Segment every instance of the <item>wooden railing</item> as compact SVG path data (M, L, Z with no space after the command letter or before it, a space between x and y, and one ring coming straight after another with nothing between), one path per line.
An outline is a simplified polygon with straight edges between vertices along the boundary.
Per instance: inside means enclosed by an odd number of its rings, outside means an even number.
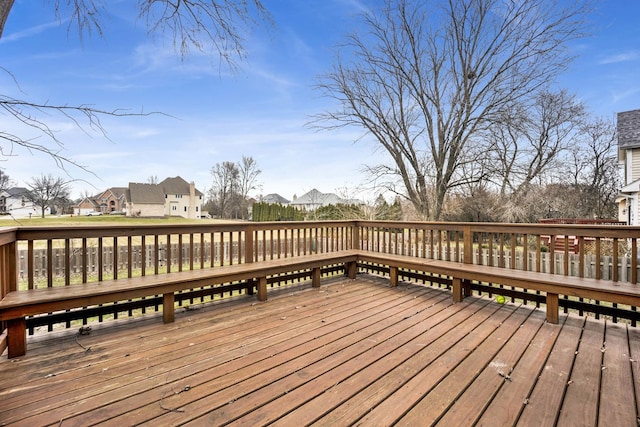
M496 224L490 223L358 222L359 248L370 251L471 264L488 265L502 268L540 272L561 276L570 276L599 279L638 284L638 240L640 236L640 227L612 225L558 224ZM587 312L596 316L607 315L616 321L620 318L630 319L634 325L640 318L635 307L619 307L615 304L601 304L597 301L586 301L565 297L561 304L565 312L572 308L582 315ZM511 298L539 304L544 302L542 296L520 289L506 288L499 284L474 283L471 288L481 293L501 294ZM446 277L425 275L418 272L404 272L404 277L450 286L450 280ZM385 267L371 266L370 271L386 272Z
M562 276L566 275L638 283L638 242L640 227L604 225L449 223L364 221L337 221L333 222L292 222L124 226L16 227L0 229L0 298L12 290L73 285L114 279L197 269L351 249L355 249L462 263L483 264L508 269L528 270ZM70 328L76 319L86 323L89 318L136 314L148 310L156 310L162 298L150 298L143 301L127 301L105 307L90 307L80 313L62 313L29 320L30 329L46 325L49 330L59 321ZM194 290L175 296L178 304L203 301L223 295L254 292L252 283L234 283L221 286ZM615 321L620 317L635 319L635 307L619 307L602 305L597 302L566 299L562 304L567 309L611 316ZM476 291L540 303L543 299L522 290L476 282L472 287ZM406 278L449 286L448 278L434 276L424 272L400 272ZM308 279L311 272L298 272L287 276L270 279L271 286ZM361 269L384 274L388 271L383 266L361 265ZM337 266L324 274L336 273L341 268ZM576 243L569 247L570 239Z

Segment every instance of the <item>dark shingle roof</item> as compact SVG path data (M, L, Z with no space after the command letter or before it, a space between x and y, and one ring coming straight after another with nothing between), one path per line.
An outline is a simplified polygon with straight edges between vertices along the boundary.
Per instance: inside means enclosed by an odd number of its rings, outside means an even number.
M185 180L179 176L172 178L167 178L157 185L164 190L164 194L172 194L176 195L180 194L185 195L190 195L190 184ZM202 196L202 193L196 189L195 192L196 196Z
M129 183L129 199L132 203L155 204L165 204L165 197L160 186L154 184L136 183Z
M640 110L625 111L617 114L617 122L618 144L619 148L633 148L640 147Z
M266 203L275 203L286 204L290 203L290 201L276 193L272 193L265 196L264 196L262 201Z

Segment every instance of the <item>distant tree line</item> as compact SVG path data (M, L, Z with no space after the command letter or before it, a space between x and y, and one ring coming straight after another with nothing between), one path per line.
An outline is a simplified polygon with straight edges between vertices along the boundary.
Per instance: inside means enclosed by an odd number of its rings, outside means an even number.
M278 221L303 221L305 218L305 213L293 206L287 206L277 203L255 202L252 207L252 220L257 222Z

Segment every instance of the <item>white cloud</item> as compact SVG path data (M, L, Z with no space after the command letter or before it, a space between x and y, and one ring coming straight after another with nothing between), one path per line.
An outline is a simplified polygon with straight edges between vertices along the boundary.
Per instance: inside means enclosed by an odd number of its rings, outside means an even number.
M602 65L615 64L635 61L640 59L640 51L634 50L622 52L611 55L604 58L598 62Z
M32 37L37 35L51 28L59 27L63 23L60 21L54 21L34 26L23 30L8 34L4 34L0 40L0 44L9 43L17 41L26 38Z

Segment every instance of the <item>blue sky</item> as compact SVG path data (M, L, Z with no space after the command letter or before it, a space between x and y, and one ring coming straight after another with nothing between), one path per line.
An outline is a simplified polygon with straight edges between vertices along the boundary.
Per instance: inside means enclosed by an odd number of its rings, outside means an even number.
M222 70L208 58L197 53L182 59L168 46L147 36L145 23L138 20L133 1L108 1L109 15L103 19L104 36L90 35L80 41L74 28L69 33L66 21L57 21L51 4L35 0L16 0L0 42L0 65L14 74L21 91L6 73L0 73L0 91L17 98L68 105L87 104L106 110L121 108L136 112L160 111L168 115L103 119L109 140L94 133L86 134L70 124L55 120L51 124L65 144L63 153L84 165L96 176L71 167L65 175L48 156L15 148L14 156L4 158L0 166L19 186L43 172L75 179L73 196L85 190L93 193L110 186L125 186L130 182L146 182L150 176L164 177L180 175L204 192L212 185L210 170L218 162L240 160L243 155L255 158L261 170L261 194L278 193L289 199L315 188L321 191L368 198L357 190L367 177L361 172L364 163L378 163L382 155L369 143L355 140L361 135L356 131L318 132L305 126L311 116L329 108L332 103L312 88L318 76L330 70L337 42L356 25L356 16L370 0L265 0L276 23L275 29L255 32L247 41L248 57L235 74ZM592 114L614 119L617 112L640 108L640 0L600 0L592 17L591 36L570 45L577 58L557 83L582 99ZM0 113L0 127L15 130L15 124Z

